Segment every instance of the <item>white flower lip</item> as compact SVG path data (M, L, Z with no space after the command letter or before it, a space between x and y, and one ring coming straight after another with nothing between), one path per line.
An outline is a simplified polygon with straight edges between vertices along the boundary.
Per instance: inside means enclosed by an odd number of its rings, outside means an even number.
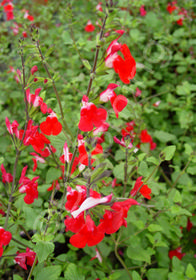
M112 194L109 195L101 198L97 198L91 197L87 198L81 205L80 208L72 212L71 215L75 218L81 213L86 210L94 207L100 204L106 203L110 202L112 198Z

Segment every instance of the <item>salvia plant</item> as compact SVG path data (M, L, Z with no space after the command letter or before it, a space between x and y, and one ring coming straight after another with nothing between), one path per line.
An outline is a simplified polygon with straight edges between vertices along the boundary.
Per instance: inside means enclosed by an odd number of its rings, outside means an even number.
M196 280L196 218L195 214L196 134L195 94L196 90L195 69L195 58L196 4L192 1L133 1L129 0L81 1L48 1L44 0L22 1L2 0L1 4L0 51L1 61L0 126L0 166L1 172L0 193L0 279L71 280L94 279L168 280Z

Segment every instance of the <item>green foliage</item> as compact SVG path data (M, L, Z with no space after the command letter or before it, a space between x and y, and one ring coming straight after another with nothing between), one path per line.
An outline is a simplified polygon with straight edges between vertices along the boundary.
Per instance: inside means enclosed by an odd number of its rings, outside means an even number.
M36 244L35 249L34 249L37 255L38 259L39 262L41 263L46 260L49 255L54 251L54 244L51 242L42 241L38 241Z
M22 32L26 30L28 37L23 41L25 62L26 80L32 94L38 87L42 88L40 95L48 107L52 108L63 125L63 131L57 137L52 135L48 137L52 146L56 147L56 153L50 155L44 164L38 162L38 169L33 173L33 162L30 153L35 151L29 146L23 146L21 152L16 173L16 191L13 196L8 228L14 238L4 252L1 260L0 279L9 279L13 273L13 258L18 250L23 252L27 246L37 252L38 262L34 269L33 276L35 280L54 279L89 280L100 279L123 280L130 279L125 267L129 270L133 280L149 279L174 280L191 280L196 278L195 242L196 215L195 193L196 189L196 153L196 89L195 62L196 42L195 38L196 26L195 18L196 8L194 1L178 1L177 5L187 10L182 27L175 22L181 17L177 8L171 15L167 10L168 1L132 0L107 1L115 4L107 19L104 31L108 35L99 40L100 27L94 23L101 25L108 10L103 0L103 12L96 11L97 1L74 0L70 1L49 1L44 6L37 1L22 1L14 2L14 21L5 21L0 23L0 73L0 124L0 165L3 163L8 173L13 173L16 154L16 149L5 127L5 116L12 122L17 119L20 129L24 129L25 123L24 96L22 84L15 81L17 68L22 72L19 42ZM130 193L140 175L144 184L151 189L151 200L146 199L139 191L133 198L140 202L141 206L133 206L129 209L126 229L122 226L120 230L111 236L107 235L98 247L103 259L101 263L96 259L91 260L96 254L95 247L85 247L82 251L70 245L69 240L72 233L65 231L64 220L69 213L65 210L62 194L67 186L85 185L90 182L92 188L104 196L113 193L113 199L130 198ZM90 77L93 81L89 97L89 101L107 109L109 128L105 134L103 146L104 154L94 156L93 168L90 172L78 170L69 175L70 164L62 164L59 158L63 153L63 146L67 141L70 154L75 150L82 96L87 93ZM105 67L104 60L108 45L119 36L114 30L124 29L125 33L117 41L122 44L126 43L137 63L137 73L129 85L122 84L114 70ZM38 183L39 198L31 205L24 204L24 194L19 192L18 187L22 169L25 165L29 165L27 178L39 177ZM122 94L128 98L128 105L120 114L117 120L110 103L100 103L99 95L111 83L119 83L120 87L114 89L117 95ZM39 41L44 60L52 77L48 76L35 43L30 39L38 34L30 32L31 22L24 18L23 8L27 10L35 17L35 25L39 28ZM134 121L134 129L128 144L132 141L133 146L126 155L126 149L113 141L113 137L122 138L121 131L130 121ZM12 186L0 182L0 199L1 209L6 212ZM28 106L30 115L36 126L46 119L47 114L42 114L38 108ZM110 205L97 206L89 211L97 223L104 213L104 209L110 209ZM149 143L141 143L141 131L147 129L157 147L152 150ZM169 251L174 250L180 246L186 255L180 261L177 257L169 258ZM52 83L58 91L65 120L71 132L67 132ZM27 279L30 270L29 266L26 274L17 268L13 280ZM64 179L60 181L58 188L51 192L47 191L53 182L64 175L60 166L65 168ZM97 45L101 45L96 72L91 73ZM89 18L95 26L95 31L89 34L83 30ZM93 133L82 133L84 138L89 140L88 147L92 151L95 145L91 143ZM15 36L12 29L15 20L19 26L19 33ZM33 65L38 65L38 71L31 77L30 70ZM145 4L146 16L140 16L140 6ZM5 225L6 217L0 215L0 224ZM56 256L58 241L63 250ZM193 225L191 229L187 229L188 218ZM135 96L137 87L141 92L141 96ZM116 178L116 187L111 185ZM11 65L15 71L9 73ZM19 139L15 144L19 149Z

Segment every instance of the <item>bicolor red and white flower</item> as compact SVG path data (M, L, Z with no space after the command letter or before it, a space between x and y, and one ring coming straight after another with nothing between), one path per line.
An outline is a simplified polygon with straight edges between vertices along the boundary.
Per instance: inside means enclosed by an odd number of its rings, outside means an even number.
M89 19L85 27L85 31L91 33L89 32L93 32L95 29L95 27Z

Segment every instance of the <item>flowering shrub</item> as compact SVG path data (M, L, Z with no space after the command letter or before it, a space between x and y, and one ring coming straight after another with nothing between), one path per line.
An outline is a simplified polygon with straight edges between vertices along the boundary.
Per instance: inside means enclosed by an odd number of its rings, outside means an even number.
M195 16L191 1L181 2L156 1L156 5L149 1L103 1L73 1L63 2L34 0L21 3L5 0L0 2L3 19L0 28L2 39L0 54L1 64L0 118L2 125L0 129L0 143L2 148L0 158L1 172L0 193L0 271L1 279L53 279L120 279L161 279L192 279L196 278L195 197L196 151L195 118L195 77L194 73L195 43L193 38L195 29Z

